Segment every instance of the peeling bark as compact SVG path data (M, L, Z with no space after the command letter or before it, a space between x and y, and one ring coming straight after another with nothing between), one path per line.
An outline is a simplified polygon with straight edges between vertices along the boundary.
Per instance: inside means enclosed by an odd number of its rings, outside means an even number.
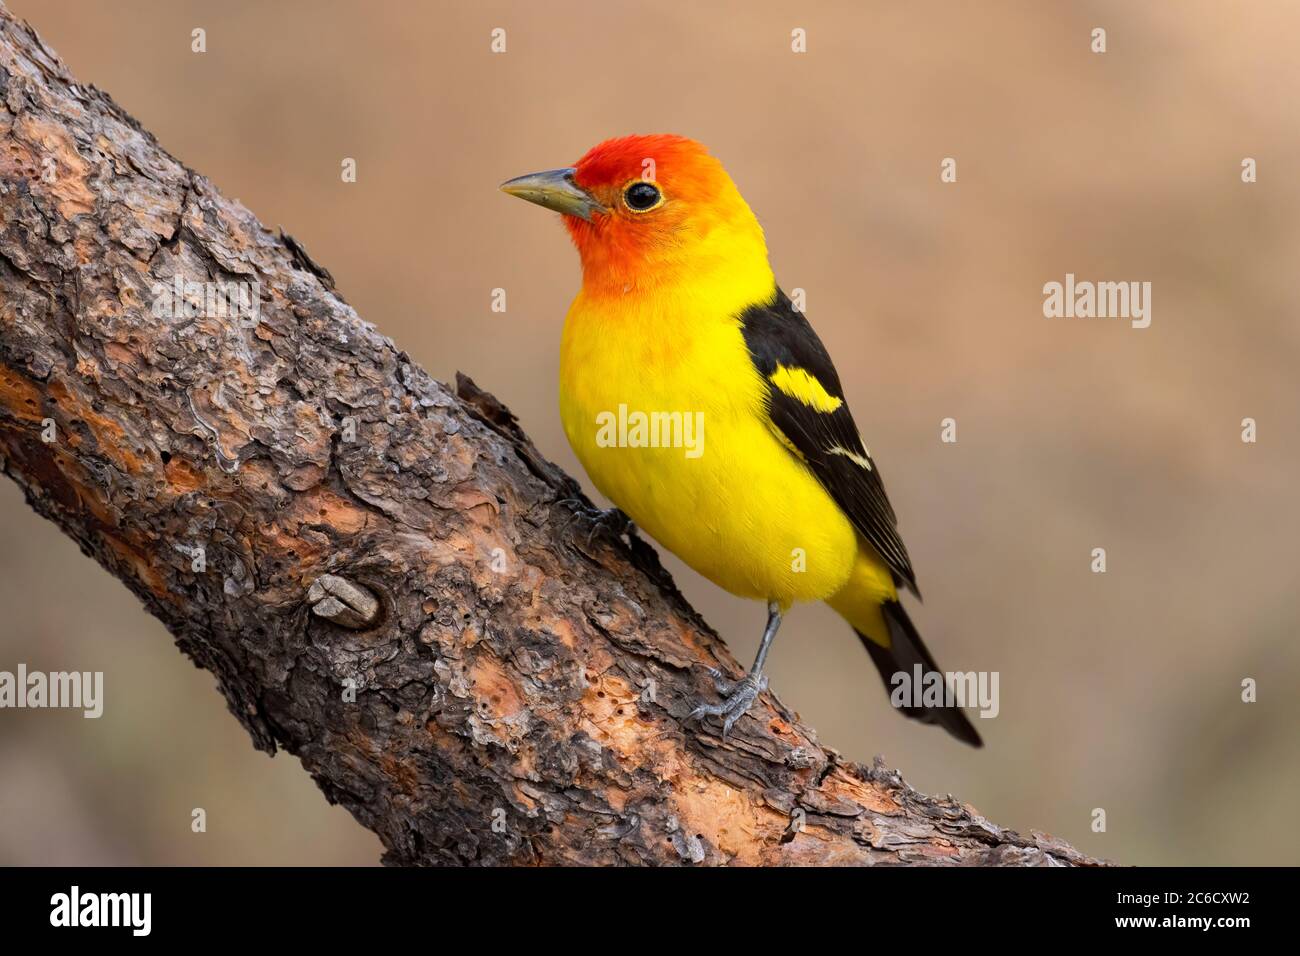
M918 794L894 772L844 761L768 692L726 741L685 719L697 699L711 692L707 668L742 669L677 591L648 544L586 533L562 501L583 497L577 484L543 457L497 401L462 377L455 392L435 381L351 309L297 241L274 233L169 154L101 90L80 86L34 31L0 9L0 464L32 504L138 596L197 665L209 670L257 748L295 753L331 802L339 802L383 840L389 864L1096 864L1059 840L1000 829L957 801ZM194 312L170 300L179 280L183 300L252 286L258 314L214 316L214 301Z

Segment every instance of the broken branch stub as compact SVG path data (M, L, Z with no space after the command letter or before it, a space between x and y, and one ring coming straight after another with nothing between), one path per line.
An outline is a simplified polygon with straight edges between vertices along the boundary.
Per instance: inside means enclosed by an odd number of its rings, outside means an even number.
M325 574L315 580L308 590L308 600L312 607L313 614L346 628L361 630L374 626L379 618L380 602L371 592L345 578L332 574Z

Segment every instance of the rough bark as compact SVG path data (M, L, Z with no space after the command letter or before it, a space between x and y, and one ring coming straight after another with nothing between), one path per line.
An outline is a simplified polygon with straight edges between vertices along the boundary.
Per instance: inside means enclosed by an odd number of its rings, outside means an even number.
M80 85L33 31L0 7L0 463L32 504L138 596L197 665L214 673L232 711L262 750L295 753L326 795L383 839L386 862L405 864L1095 864L1048 836L1024 837L990 823L966 805L916 793L893 771L845 762L769 692L726 740L685 720L695 700L711 693L707 668L741 669L674 587L651 547L574 527L563 499L582 498L578 485L543 457L498 402L463 378L453 394L348 307L328 276L289 235L276 235L165 151L102 91ZM257 284L257 321L159 307L176 281Z

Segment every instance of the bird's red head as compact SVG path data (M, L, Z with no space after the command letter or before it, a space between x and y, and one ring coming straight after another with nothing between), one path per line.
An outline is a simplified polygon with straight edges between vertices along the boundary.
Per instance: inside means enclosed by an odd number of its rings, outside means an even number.
M766 263L761 228L721 163L698 142L675 134L631 135L606 141L590 149L574 166L515 179L503 184L503 190L560 212L582 260L585 288L591 292L625 293L633 289L666 284L735 255L738 245L756 245Z

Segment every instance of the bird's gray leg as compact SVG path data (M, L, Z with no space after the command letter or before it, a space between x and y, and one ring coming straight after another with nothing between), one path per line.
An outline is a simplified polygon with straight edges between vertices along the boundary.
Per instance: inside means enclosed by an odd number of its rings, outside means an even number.
M768 678L762 674L762 669L782 619L782 613L778 602L770 601L768 605L768 621L754 663L747 674L738 683L726 680L719 669L711 669L710 673L719 693L724 695L724 699L717 704L701 704L691 713L690 718L699 719L711 715L724 717L723 736L724 740L736 722L747 711L759 694L768 687Z

